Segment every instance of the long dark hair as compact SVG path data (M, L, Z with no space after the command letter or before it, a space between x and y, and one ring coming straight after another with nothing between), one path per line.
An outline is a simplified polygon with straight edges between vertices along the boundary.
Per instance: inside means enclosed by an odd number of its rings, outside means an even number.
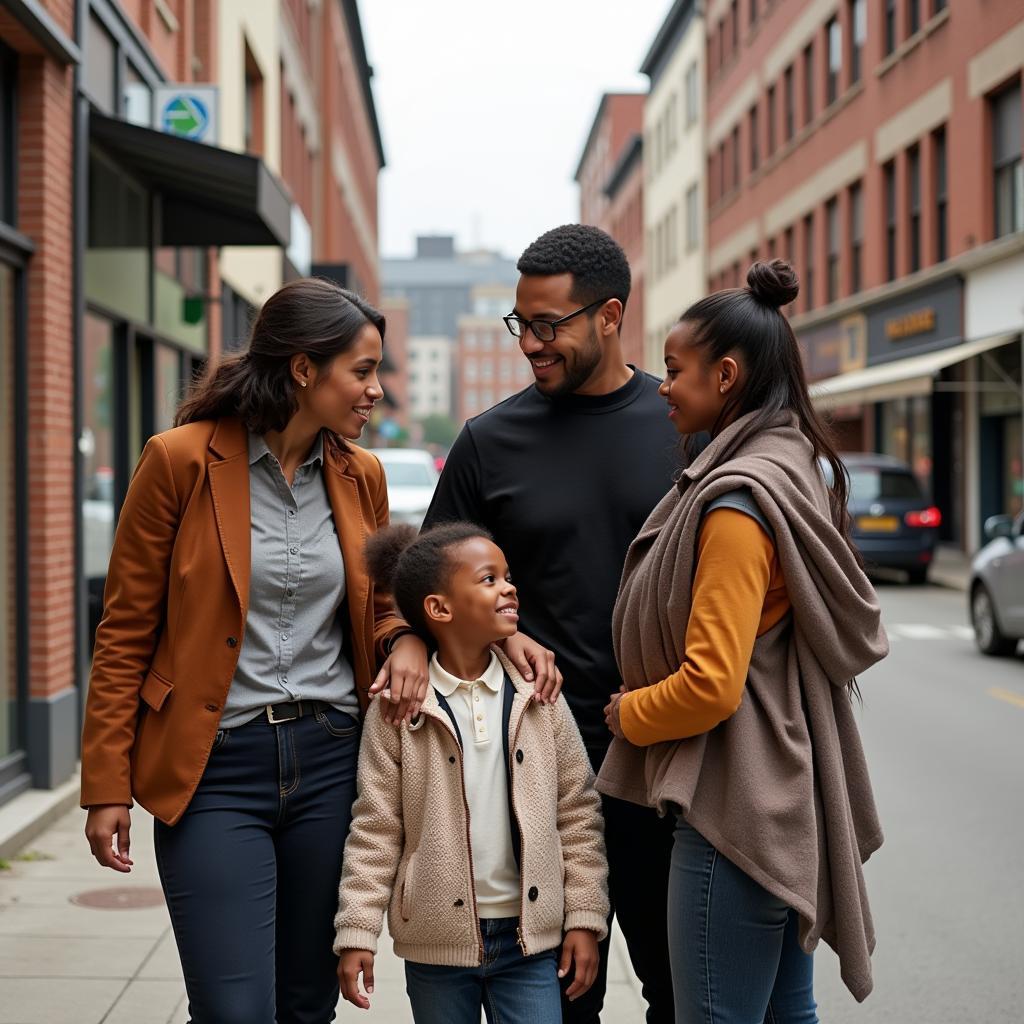
M179 405L174 426L226 416L237 416L256 434L283 430L298 408L290 365L292 357L304 353L319 370L350 348L365 325L373 324L384 338L385 320L380 312L358 295L322 278L306 278L289 282L266 300L253 323L247 350L223 359L212 367L190 395ZM344 448L340 437L333 440Z
M715 435L727 424L747 414L756 412L751 431L761 430L780 413L789 409L797 415L800 428L811 443L815 458L831 465L833 481L828 490L832 519L860 563L861 558L851 539L848 508L849 477L837 454L831 431L815 410L810 398L802 358L793 330L781 307L794 301L799 291L799 280L790 264L780 259L755 262L747 273L747 287L721 290L696 302L683 313L679 322L694 325L692 343L702 349L708 362L714 362L734 352L740 352L746 372L743 388L727 401L711 434Z

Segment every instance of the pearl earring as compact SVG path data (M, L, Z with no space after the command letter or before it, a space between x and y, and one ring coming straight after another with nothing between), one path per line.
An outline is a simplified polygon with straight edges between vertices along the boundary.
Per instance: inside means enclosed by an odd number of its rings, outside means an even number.
M307 382L303 381L299 381L301 387L306 388L307 386Z

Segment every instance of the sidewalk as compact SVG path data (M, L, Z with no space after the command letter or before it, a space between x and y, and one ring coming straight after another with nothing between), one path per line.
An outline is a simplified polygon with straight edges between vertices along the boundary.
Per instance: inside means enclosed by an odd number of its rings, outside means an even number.
M153 855L151 819L138 807L133 813L132 855L136 868L127 876L100 869L90 855L83 835L84 813L77 809L63 815L0 868L0 1024L186 1024L186 1000L177 955L159 885ZM339 1009L339 1020L384 1024L411 1024L401 964L390 951L390 942L384 939L376 967L376 991L370 1012L363 1013L344 1003ZM618 932L613 940L604 1020L621 1024L643 1020L643 1004Z

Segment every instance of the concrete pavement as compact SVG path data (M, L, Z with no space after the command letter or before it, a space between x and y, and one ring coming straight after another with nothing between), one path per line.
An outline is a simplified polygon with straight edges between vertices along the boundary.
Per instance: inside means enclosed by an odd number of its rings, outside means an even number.
M132 855L136 868L127 876L100 869L91 858L83 835L84 813L76 809L63 815L0 868L0 1024L184 1024L188 1017L180 967L154 863L151 820L138 808L133 814ZM370 1011L363 1013L344 1003L339 1007L338 1020L385 1024L411 1023L401 962L395 958L385 937L376 966L376 990ZM613 941L605 1019L616 1024L643 1020L643 1004L618 932ZM88 903L109 903L111 907L99 908Z

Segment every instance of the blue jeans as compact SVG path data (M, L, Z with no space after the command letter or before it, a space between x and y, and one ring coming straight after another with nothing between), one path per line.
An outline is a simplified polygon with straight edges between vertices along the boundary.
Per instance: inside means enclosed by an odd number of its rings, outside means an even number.
M484 957L481 966L466 968L430 965L405 961L407 991L412 1007L415 1024L479 1024L481 1005L490 1024L561 1024L560 991L557 976L557 949L524 958L517 942L516 933L519 918L480 920L484 944Z
M218 733L208 764L184 816L173 826L155 824L156 857L181 960L193 1024L325 1024L333 1020L338 998L337 961L332 949L340 867L354 800L360 724L348 714L331 709L273 726L264 716L240 727Z
M668 928L677 1024L818 1024L813 993L813 958L798 945L798 915L728 860L680 817L677 822L669 882Z

